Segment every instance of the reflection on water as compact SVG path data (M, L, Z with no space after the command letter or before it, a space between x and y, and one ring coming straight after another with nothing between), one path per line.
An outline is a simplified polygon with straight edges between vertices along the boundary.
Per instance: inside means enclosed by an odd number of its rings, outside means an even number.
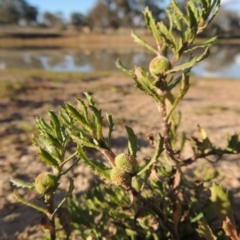
M25 50L0 50L0 69L24 68L25 69L45 69L51 71L77 71L81 72L104 71L119 71L115 66L115 61L119 58L127 66L132 67L135 65L140 65L147 69L149 62L154 55L146 51L141 51L134 49L99 49L90 51L90 50L69 49L67 50L63 49L33 50L23 49ZM223 77L240 78L240 45L230 46L223 45L225 46L216 46L212 47L210 56L202 62L197 64L193 69L192 72L198 76L211 77ZM189 58L189 55L185 55L186 59Z

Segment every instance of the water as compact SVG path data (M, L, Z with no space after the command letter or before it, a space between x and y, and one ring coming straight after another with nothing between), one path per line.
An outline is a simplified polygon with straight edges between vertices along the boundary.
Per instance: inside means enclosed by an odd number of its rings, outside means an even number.
M32 69L45 69L49 71L62 71L69 72L73 71L80 72L84 72L105 71L112 72L119 71L115 66L115 61L119 58L127 66L131 68L135 65L139 65L148 70L148 65L153 56L154 55L146 51L141 51L134 49L99 49L91 50L69 49L48 49L44 50L18 49L11 50L0 50L0 69L11 69L15 68ZM223 45L212 47L210 56L205 60L197 64L192 70L195 75L205 77L233 78L240 79L240 45ZM186 60L190 57L188 54L182 61ZM196 54L200 54L198 51Z

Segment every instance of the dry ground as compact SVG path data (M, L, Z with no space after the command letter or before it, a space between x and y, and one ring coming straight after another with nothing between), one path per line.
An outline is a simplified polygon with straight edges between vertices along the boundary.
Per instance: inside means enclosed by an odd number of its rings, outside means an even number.
M31 144L31 135L35 133L34 124L36 116L47 117L47 110L56 109L66 101L74 102L74 97L82 97L82 92L87 91L92 93L97 103L103 111L112 114L116 123L113 139L114 149L118 152L126 148L126 138L125 125L132 127L139 138L140 153L141 157L149 157L152 150L146 138L146 133L159 131L160 117L153 102L149 97L144 95L133 86L133 82L130 78L119 75L114 75L102 77L84 77L72 76L58 82L50 81L47 77L35 76L22 77L16 74L15 83L18 87L7 86L1 91L0 112L0 218L0 239L42 239L42 231L39 226L40 214L16 201L12 193L14 188L8 181L11 176L33 181L34 177L45 168L37 156L37 151ZM207 131L214 143L224 146L225 142L225 135L240 132L240 123L239 119L240 113L240 81L234 81L203 79L197 79L193 81L192 87L179 107L183 114L182 127L190 134L196 134L198 122ZM219 162L212 165L216 168L220 167L220 182L235 195L234 205L235 213L239 215L240 195L240 155L230 156L226 156ZM89 186L91 174L86 168L79 166L70 174L76 179L75 183L76 187L75 192L80 192L84 188ZM201 159L186 170L190 172L197 168L201 170L204 164L210 164L205 160ZM1 87L14 76L5 73L0 76ZM27 194L23 191L18 191L30 199L36 197L34 193Z

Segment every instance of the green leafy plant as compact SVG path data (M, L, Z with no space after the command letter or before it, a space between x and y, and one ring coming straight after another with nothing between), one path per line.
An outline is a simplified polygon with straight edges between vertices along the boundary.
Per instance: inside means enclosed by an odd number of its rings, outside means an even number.
M35 190L44 204L40 206L24 200L15 189L15 197L21 202L42 212L44 216L41 221L42 227L50 232L50 239L69 239L71 234L81 239L223 239L239 239L229 197L222 187L213 182L218 173L206 170L201 174L196 173L194 178L190 179L184 172L184 167L193 163L199 159L214 155L218 161L225 154L235 154L240 152L238 135L228 136L226 147L222 148L214 145L203 128L198 125L199 137L188 137L186 132L178 133L182 115L176 109L190 87L190 71L193 66L207 57L210 53L209 48L217 39L217 33L210 39L198 45L193 45L195 38L207 27L219 10L221 0L189 0L183 12L175 0L171 0L170 6L166 11L169 21L168 26L162 22L156 23L147 7L143 12L146 24L156 41L156 47L151 46L132 31L132 36L135 42L145 47L156 55L149 64L149 72L138 65L132 69L128 69L119 61L115 64L135 80L136 87L148 95L156 102L159 115L159 132L155 134L148 134L149 142L156 150L146 163L138 154L138 140L132 128L126 127L128 139L128 149L124 152L117 155L112 151L111 138L114 127L113 117L106 113L107 133L103 134L103 115L90 95L85 92L85 100L76 99L77 107L70 103L66 103L58 114L50 111L50 124L39 118L36 123L39 133L34 139L34 144L39 150L39 157L47 165L52 168L52 172L42 172L35 179L34 184L15 179L10 179L14 185ZM69 179L69 188L65 196L60 203L55 204L55 196L62 178L78 164L84 164L93 170L97 178L91 188L81 195L80 200L72 194L74 187L74 179ZM193 154L191 158L183 159L181 154L185 144L190 144ZM100 160L93 155L91 149L100 152L107 161ZM188 62L179 64L180 59L185 53L191 56ZM203 48L202 53L198 56L194 56L194 49Z

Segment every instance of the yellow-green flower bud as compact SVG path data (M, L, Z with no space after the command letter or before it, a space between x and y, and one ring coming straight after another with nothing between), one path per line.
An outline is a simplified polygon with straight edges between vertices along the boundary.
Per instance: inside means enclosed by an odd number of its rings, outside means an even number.
M163 73L171 68L171 65L168 59L164 56L158 56L154 58L153 58L150 63L149 66L149 70L151 74L155 76L162 75Z
M116 166L122 169L126 172L132 174L134 174L137 170L138 167L136 158L133 156L129 154L127 154L121 153L115 157L115 162Z
M56 185L56 180L54 176L50 173L48 172L44 172L46 173L40 173L35 179L35 187L36 191L40 194L44 194L48 190Z
M110 173L110 177L113 183L119 186L121 185L124 186L130 186L131 182L131 178L130 174L126 172L122 169L118 167L114 167L114 169L113 167Z

